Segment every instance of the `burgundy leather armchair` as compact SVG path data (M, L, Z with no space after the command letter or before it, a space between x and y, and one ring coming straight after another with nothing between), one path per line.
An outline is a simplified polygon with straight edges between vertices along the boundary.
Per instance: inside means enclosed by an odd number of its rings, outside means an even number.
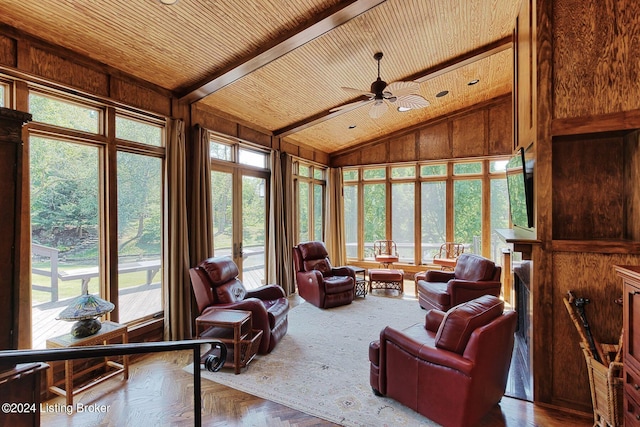
M195 267L190 269L190 273L193 289L200 315L217 308L244 310L252 312L252 328L261 329L263 333L258 352L264 354L270 353L287 331L289 303L282 288L277 285L265 285L255 289L247 290L238 278L238 268L230 257L214 257L203 261Z
M504 394L512 355L517 316L514 311L504 311L504 302L493 296L487 295L454 307L447 313L435 309L427 312L424 324L418 323L402 331L387 327L381 331L380 340L372 342L369 349L370 369L370 383L375 394L392 398L430 419L446 427L466 427L476 425L501 399Z
M323 242L306 242L294 247L293 254L294 266L299 295L304 299L314 305L321 308L329 308L351 303L355 295L355 273L349 267L332 267L328 257L328 253Z
M420 306L425 309L435 309L446 311L456 305L484 295L490 295L499 296L501 291L501 266L496 266L493 261L474 254L463 253L458 257L454 272L431 270L416 275L416 284Z

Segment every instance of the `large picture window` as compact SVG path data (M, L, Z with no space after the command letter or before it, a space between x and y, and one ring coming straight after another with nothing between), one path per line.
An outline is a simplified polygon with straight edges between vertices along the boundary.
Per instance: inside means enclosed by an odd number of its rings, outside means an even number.
M164 163L164 121L139 113L134 117L130 111L125 115L112 107L39 89L29 91L29 111L33 116L33 123L29 125L29 161L32 243L32 344L34 348L44 348L48 338L68 332L73 324L55 319L75 298L84 293L94 294L114 303L116 309L108 315L113 321L129 324L157 318L163 311L162 292ZM115 135L106 135L107 128L115 128ZM114 262L118 267L113 269L104 268ZM116 230L116 234L109 234L106 230Z
M503 158L456 161L444 161L381 166L367 166L343 169L344 191L344 210L347 257L352 262L373 260L372 248L374 240L387 239L394 240L397 246L401 264L429 265L443 243L450 242L463 243L466 252L477 253L497 261L502 245L493 230L497 228L508 228L508 203L505 192L506 182Z
M309 164L299 160L292 162L295 191L296 229L297 242L314 241L324 241L325 204L326 184L326 169L317 165Z

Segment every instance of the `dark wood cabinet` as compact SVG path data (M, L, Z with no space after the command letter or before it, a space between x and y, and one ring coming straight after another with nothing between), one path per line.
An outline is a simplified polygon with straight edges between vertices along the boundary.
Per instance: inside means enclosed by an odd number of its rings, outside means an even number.
M0 349L16 349L18 340L18 303L20 270L19 268L20 252L22 205L21 191L22 187L23 150L22 133L22 125L31 119L31 114L5 108L0 108L0 219L0 237L0 272L0 306L4 308L0 312Z
M623 279L623 300L624 312L623 316L624 378L624 420L626 426L640 425L640 301L640 266L617 266L616 270Z

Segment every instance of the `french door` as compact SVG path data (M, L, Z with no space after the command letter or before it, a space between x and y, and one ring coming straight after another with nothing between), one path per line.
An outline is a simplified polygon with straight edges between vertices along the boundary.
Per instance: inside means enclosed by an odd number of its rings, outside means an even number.
M212 196L214 256L231 256L237 265L244 284L249 290L265 283L265 269L267 234L268 190L268 173L239 167L227 167L216 166L212 171Z

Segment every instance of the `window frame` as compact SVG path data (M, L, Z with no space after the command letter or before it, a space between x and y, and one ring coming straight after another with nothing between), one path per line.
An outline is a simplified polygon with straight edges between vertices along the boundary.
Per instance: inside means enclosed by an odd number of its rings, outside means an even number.
M415 249L414 260L398 264L423 266L430 266L424 263L422 253L422 218L421 214L422 198L422 182L445 182L446 201L445 241L452 241L454 233L454 183L463 180L480 180L482 187L481 201L482 199L482 243L481 254L487 257L491 256L490 252L491 196L491 180L498 179L506 179L506 173L490 170L491 162L508 160L509 156L486 156L488 157L457 159L441 159L430 161L426 161L343 167L343 177L353 175L353 179L343 179L343 187L355 186L358 199L357 204L358 230L357 257L348 257L348 261L352 263L372 261L365 256L364 227L364 186L376 183L386 185L386 239L393 240L392 227L393 220L392 215L392 185L402 183L413 183L415 187L414 209ZM482 167L480 172L459 173L454 174L454 166L477 163ZM424 166L445 166L446 173L441 175L421 174ZM398 177L393 176L394 168L416 167L414 176ZM365 177L368 171L385 169L385 177Z

